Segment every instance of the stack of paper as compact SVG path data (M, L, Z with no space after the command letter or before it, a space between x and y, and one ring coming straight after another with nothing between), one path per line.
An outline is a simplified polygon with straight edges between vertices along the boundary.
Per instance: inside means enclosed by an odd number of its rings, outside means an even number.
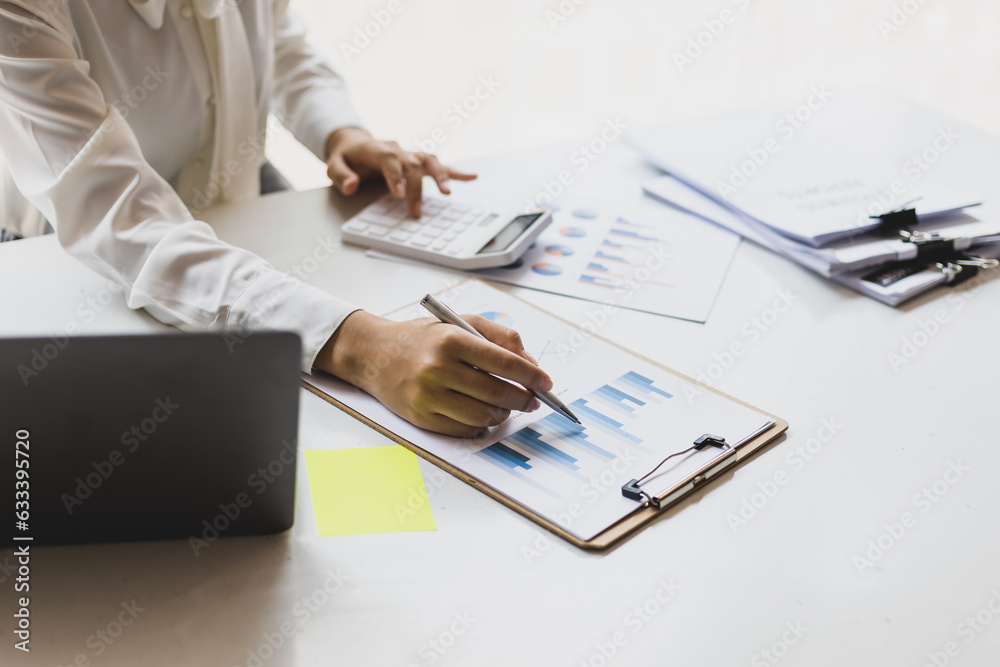
M871 95L845 94L813 109L807 120L774 109L692 121L635 132L628 141L668 175L645 184L646 194L736 232L819 273L894 306L936 285L951 282L975 269L929 259L909 237L947 242L956 259L964 253L988 258L1000 256L1000 222L971 216L983 202L977 194L999 175L1000 141L894 98L872 99ZM916 220L902 235L898 228L889 228L876 216L906 208L915 209Z

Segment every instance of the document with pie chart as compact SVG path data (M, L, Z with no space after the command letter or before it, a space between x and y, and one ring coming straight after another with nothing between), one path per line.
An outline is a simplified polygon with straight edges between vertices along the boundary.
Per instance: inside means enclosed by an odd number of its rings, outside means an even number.
M505 267L469 272L480 278L600 302L611 302L620 307L701 322L706 320L740 241L738 235L643 198L626 206L597 198L585 200L579 198L550 207L554 220L537 241L519 260Z

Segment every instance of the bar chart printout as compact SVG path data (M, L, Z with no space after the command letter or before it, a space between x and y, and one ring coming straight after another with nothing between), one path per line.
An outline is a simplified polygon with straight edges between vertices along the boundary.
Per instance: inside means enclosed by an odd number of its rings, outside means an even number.
M668 454L688 448L696 437L712 430L705 424L705 409L691 410L688 402L665 388L669 380L680 381L671 375L658 381L631 370L567 404L582 421L582 427L553 412L474 454L476 473L485 482L562 525L570 532L586 540L637 508L638 504L621 496L620 489L624 483L649 471ZM664 481L672 475L680 481L709 461L718 453L705 449L666 467ZM745 436L759 429L766 418L748 410ZM723 398L706 394L706 403Z
M482 282L470 281L440 295L457 312L479 313L492 320L516 326L527 348L554 377L558 395L581 420L582 426L544 407L533 413L514 412L504 423L490 429L490 438L474 440L434 434L405 421L367 393L332 376L310 376L309 382L331 397L460 472L462 477L472 477L477 487L487 487L517 506L582 541L589 541L640 508L642 503L622 497L621 487L631 479L643 477L667 456L689 449L695 440L706 433L720 436L736 448L774 423L767 414L694 384L667 369L648 363L622 348L596 338L564 355L558 341L566 340L568 324ZM715 448L708 448L672 459L642 484L651 495L660 495L686 480L717 458ZM391 314L397 322L427 316L417 303Z

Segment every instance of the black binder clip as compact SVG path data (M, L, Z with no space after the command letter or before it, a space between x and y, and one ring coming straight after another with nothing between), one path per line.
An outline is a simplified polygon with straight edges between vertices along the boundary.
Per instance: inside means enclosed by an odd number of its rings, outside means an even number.
M695 440L692 446L686 449L668 456L643 477L631 480L622 486L622 495L631 500L642 501L659 509L704 481L725 467L737 451L726 442L724 438L708 434L704 434ZM714 447L720 449L722 453L687 479L676 485L660 496L652 496L641 488L642 483L653 475L670 459L707 448Z
M911 243L917 247L917 261L923 262L928 266L935 266L946 275L946 283L952 286L957 285L968 280L978 274L979 270L993 268L1000 264L998 260L994 259L971 256L956 247L956 240L942 238L936 233L918 233L907 230L898 230L904 241Z
M920 198L906 203L896 210L877 215L869 216L870 219L880 220L879 229L894 231L898 231L915 225L919 222L915 207L909 206Z

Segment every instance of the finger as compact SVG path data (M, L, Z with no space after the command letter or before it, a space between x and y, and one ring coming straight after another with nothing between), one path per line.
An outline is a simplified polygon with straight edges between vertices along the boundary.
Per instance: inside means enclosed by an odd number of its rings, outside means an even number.
M404 168L400 156L391 154L383 158L381 165L382 173L391 194L398 198L402 198L405 194L406 189L405 185Z
M509 411L531 412L540 408L540 402L530 392L515 384L502 380L474 367L464 364L455 364L450 370L448 377L444 379L444 385L454 391L493 407Z
M451 391L445 391L439 396L435 406L436 414L477 430L501 424L510 416L510 410L490 405L459 392Z
M451 193L449 185L449 176L448 169L441 164L437 157L431 154L422 154L421 159L425 173L429 174L435 181L440 192L446 195Z
M478 175L476 174L464 172L446 166L445 169L449 178L462 181L469 181L477 179Z
M341 154L335 153L329 158L327 175L343 195L353 195L357 190L360 183L360 177L349 167Z
M545 391L551 390L553 385L551 378L536 365L497 342L490 340L485 341L459 329L456 333L451 335L445 345L451 346L448 355L486 372L517 383L530 390ZM501 335L497 340L513 347L524 348L520 344L520 337L511 329L509 334ZM488 330L481 333L485 334L495 332Z
M520 336L516 331L478 315L462 316L476 329L490 341L526 359L537 367L538 363L524 348Z
M425 429L453 437L470 438L477 438L482 437L489 431L484 427L478 427L469 425L438 413L434 413L413 421L418 426Z
M414 218L419 218L421 214L422 186L422 182L424 174L423 166L419 158L415 156L409 156L413 159L404 163L405 185L407 204L410 215Z

